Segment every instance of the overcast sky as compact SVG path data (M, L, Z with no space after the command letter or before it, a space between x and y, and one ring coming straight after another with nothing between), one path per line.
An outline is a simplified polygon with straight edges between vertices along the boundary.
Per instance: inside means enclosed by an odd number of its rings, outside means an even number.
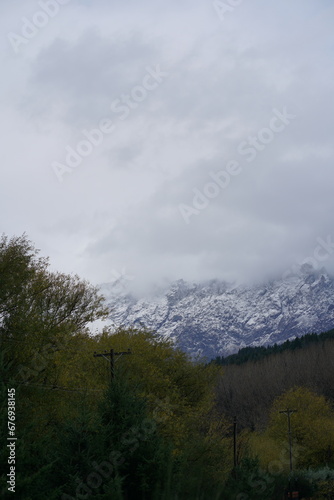
M259 280L282 274L305 259L334 271L334 161L334 68L334 8L332 0L230 0L214 2L210 0L144 0L140 2L107 0L13 0L1 3L1 129L2 151L0 199L1 209L1 231L10 236L25 232L58 271L73 272L96 283L113 281L121 274L138 289L169 279L203 280L214 278L243 281Z

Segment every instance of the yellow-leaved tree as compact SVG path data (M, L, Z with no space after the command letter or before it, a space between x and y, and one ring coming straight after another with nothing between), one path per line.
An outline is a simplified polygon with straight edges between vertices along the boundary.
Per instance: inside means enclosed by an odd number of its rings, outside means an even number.
M283 447L287 448L288 442L288 420L287 413L281 413L282 411L295 410L290 416L291 432L291 440L293 447L293 453L295 466L299 468L310 467L319 467L333 462L334 454L334 412L329 402L321 395L319 395L304 387L296 387L286 392L276 399L272 408L269 425L267 431L268 437L274 439L276 443L281 443Z

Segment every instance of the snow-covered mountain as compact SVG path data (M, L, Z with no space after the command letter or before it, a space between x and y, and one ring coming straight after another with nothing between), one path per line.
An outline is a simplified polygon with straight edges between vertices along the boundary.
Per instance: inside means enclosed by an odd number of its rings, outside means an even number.
M162 338L173 340L176 346L194 356L205 356L209 359L219 355L225 355L235 352L241 347L273 344L311 332L319 333L334 328L334 279L329 276L324 269L315 271L310 265L304 264L300 269L299 273L285 278L254 286L234 286L224 282L214 281L198 284L191 284L181 280L173 283L168 289L160 290L150 297L137 299L125 290L123 282L101 285L101 290L111 311L110 322L114 327L143 325L148 329L157 331Z

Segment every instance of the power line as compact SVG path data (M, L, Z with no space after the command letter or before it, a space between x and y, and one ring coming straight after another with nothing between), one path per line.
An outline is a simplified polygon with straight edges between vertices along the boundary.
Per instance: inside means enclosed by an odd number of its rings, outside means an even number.
M53 345L44 344L41 346L34 346L31 341L24 340L18 339L1 339L0 342L0 346L2 342L6 342L23 343L28 344L33 348L42 348L49 347L50 349L54 348L58 350L56 351L63 350L67 350L72 347L76 351L81 352L85 352L88 354L92 353L91 352L91 346L87 346L87 348L83 349L77 348L76 346L72 346L69 344L65 344L57 346L58 345L52 344Z
M106 392L103 390L97 390L81 388L68 388L61 386L53 385L41 384L37 384L26 382L19 382L11 380L9 381L4 380L3 382L7 384L12 383L16 385L21 385L28 386L37 387L49 390L60 390L70 392Z
M57 346L53 344L49 346L51 350L51 348L55 348L58 350L57 351L66 349L67 350L72 347L74 351L81 352L85 352L89 354L91 354L91 347L93 346L88 345L87 348L81 349L76 347L69 344L65 344ZM37 347L44 348L48 346L48 344L44 344L41 346L34 346L30 341L18 339L10 339L6 338L8 339L0 339L0 347L2 342L9 342L24 343L28 344L32 347L39 348ZM145 349L143 352L136 351L136 356L141 356L146 355Z
M70 340L68 341L69 343L65 343L58 346L54 344L48 345L48 343L44 344L40 346L34 346L31 341L19 339L8 339L10 338L1 339L1 335L0 337L0 345L5 342L24 343L29 345L33 348L37 348L36 349L40 348L42 349L48 347L57 349L57 351L63 350L67 350L72 347L76 352L86 352L87 354L91 354L91 345L87 345L87 348L78 348L75 346L71 346L70 344ZM148 353L144 350L141 352L136 350L136 356L144 356ZM90 340L94 340L94 337L93 339Z

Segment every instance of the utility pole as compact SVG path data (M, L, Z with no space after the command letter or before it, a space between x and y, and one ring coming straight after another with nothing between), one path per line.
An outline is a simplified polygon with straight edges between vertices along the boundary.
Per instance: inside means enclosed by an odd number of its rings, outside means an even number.
M114 349L110 349L110 351L105 351L102 353L98 353L94 352L94 357L103 357L108 361L110 362L110 368L111 382L112 382L115 376L115 356L122 357L120 356L125 355L132 354L130 349L124 352L115 352ZM110 360L108 360L108 357L110 357ZM116 360L117 361L118 357Z
M234 416L233 431L233 447L234 465L234 469L236 469L237 465L237 418L238 417Z
M288 421L288 430L289 444L289 448L290 466L290 473L292 470L292 448L291 429L290 415L298 411L296 410L295 410L287 408L288 409L279 411L279 413L283 413L287 415Z

